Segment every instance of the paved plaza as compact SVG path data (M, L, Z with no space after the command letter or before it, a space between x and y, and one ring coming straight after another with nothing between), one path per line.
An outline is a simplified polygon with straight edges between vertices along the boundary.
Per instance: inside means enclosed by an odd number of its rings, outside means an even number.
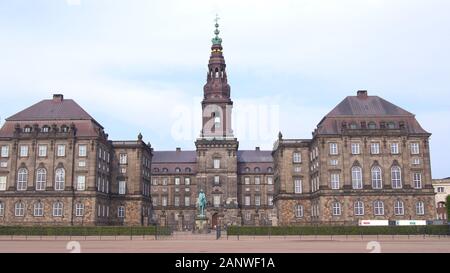
M235 236L226 237L216 240L214 235L176 235L168 237L161 237L156 240L154 236L136 237L132 238L128 236L112 237L50 237L0 236L0 253L21 253L25 252L38 253L70 253L77 244L81 253L120 253L124 252L141 253L329 253L369 253L373 251L384 253L450 253L450 237L428 236L334 236L296 236L264 237L240 236L239 239Z

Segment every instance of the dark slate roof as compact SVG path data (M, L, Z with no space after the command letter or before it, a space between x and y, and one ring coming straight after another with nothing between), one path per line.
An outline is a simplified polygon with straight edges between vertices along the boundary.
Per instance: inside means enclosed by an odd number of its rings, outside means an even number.
M238 160L239 163L243 162L247 163L252 162L273 162L272 151L254 150L241 150L237 152Z
M51 100L44 100L31 106L20 112L6 119L8 121L32 121L55 120L94 120L90 115L73 100L69 99L64 99L59 101Z
M152 163L191 163L196 162L197 154L196 156L196 151L154 151L153 154Z
M331 111L326 117L351 116L409 116L413 115L413 114L383 99L377 96L350 96L346 98Z
M355 122L357 123L362 121L369 122L404 122L409 133L416 134L429 134L421 126L416 119L415 115L381 98L377 96L368 96L366 92L365 94L359 94L356 96L351 96L347 97L322 119L317 127L317 133L322 134L340 134L342 122Z

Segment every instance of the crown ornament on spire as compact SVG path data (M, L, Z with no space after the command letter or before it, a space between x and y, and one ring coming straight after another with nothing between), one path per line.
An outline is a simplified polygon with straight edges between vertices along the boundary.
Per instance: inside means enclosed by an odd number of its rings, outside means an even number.
M218 22L220 18L219 18L217 14L216 13L215 23L216 21L215 25L215 29L216 28L214 32L215 36L212 40L213 45L221 45L222 41L222 40L219 36L220 33L219 26Z

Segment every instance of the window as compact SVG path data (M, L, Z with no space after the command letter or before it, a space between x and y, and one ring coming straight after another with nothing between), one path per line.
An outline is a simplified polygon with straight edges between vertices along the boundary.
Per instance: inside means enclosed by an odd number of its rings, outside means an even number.
M119 163L122 164L127 164L127 154L120 154L119 157Z
M401 171L400 167L396 166L393 166L391 169L391 176L392 188L397 189L403 188L402 187L401 175Z
M444 191L444 187L437 187L437 192L439 193L443 193Z
M42 129L43 134L44 133L48 133L50 129L48 126L44 126Z
M329 144L330 150L330 155L337 155L338 153L338 147L337 143L331 143Z
M420 173L413 173L413 180L414 188L419 189L423 188L422 187L422 174Z
M215 169L219 169L220 167L220 159L215 159L213 160L214 168Z
M245 219L246 221L250 221L251 219L251 213L250 212L246 212L245 215Z
M384 204L383 202L378 200L374 202L374 214L378 216L383 215L384 215Z
M351 153L354 155L359 155L360 153L360 144L358 143L351 143Z
M245 177L244 179L244 183L245 185L249 185L250 183L250 178L249 177Z
M25 127L24 130L25 133L30 133L31 131L31 127Z
M355 216L363 216L364 214L364 203L361 201L356 201L354 204L354 212Z
M301 167L299 166L295 166L294 168L294 172L299 173L301 172Z
M28 173L27 169L23 168L22 168L18 170L17 186L17 190L20 191L25 191L27 188Z
M302 192L302 180L298 179L295 179L294 182L294 193L299 194L303 193Z
M2 202L0 202L0 217L3 216L4 216L4 209L5 211L4 203Z
M213 203L214 207L219 207L221 202L221 196L219 195L214 195L213 198Z
M174 206L178 207L179 205L180 207L180 197L179 196L175 196L174 199Z
M330 165L333 166L337 166L338 164L338 160L334 159L330 160Z
M86 157L87 155L87 146L85 145L79 145L79 148L78 153L79 157Z
M397 143L392 143L391 146L391 154L399 154L399 144Z
M178 167L174 169L176 170L175 171L176 173L180 173L181 171L182 170Z
M411 154L416 155L420 154L420 147L419 143L411 143L410 148L411 146Z
M215 176L214 179L214 184L217 185L220 183L220 176Z
M120 173L122 174L126 174L127 172L127 168L120 168Z
M43 216L44 208L43 210L44 206L43 203L39 202L35 203L34 206L33 215L36 217L41 217Z
M180 185L180 178L179 177L175 177L174 181L175 185Z
M120 195L124 195L126 192L126 181L119 181L119 193Z
M76 215L76 217L80 217L84 216L84 204L80 203L77 203L75 207Z
M350 125L350 129L357 129L358 128L356 123L352 122Z
M65 145L57 145L57 156L60 157L64 157L65 155Z
M371 171L372 183L372 188L375 189L382 189L382 175L381 168L378 166L374 166Z
M184 202L186 207L190 206L190 197L189 196L185 196L184 198Z
M420 201L416 203L416 214L419 215L423 215L425 214L424 209L424 203L421 201Z
M5 176L0 176L0 191L6 191L6 187L7 177Z
M273 183L273 177L269 176L268 178L267 176L267 183L268 185L272 185Z
M304 214L304 209L302 205L296 205L295 208L295 214L296 218L302 218Z
M352 171L352 185L353 189L361 189L363 188L362 177L362 171L361 167L357 166L353 167L351 171Z
M413 158L412 160L412 164L415 165L420 165L420 158Z
M397 215L404 215L404 203L402 201L398 200L396 202L395 200L394 207L394 214Z
M371 153L372 155L376 155L380 154L380 143L371 143Z
M36 189L37 191L41 191L45 190L46 185L47 175L46 169L42 168L39 168L36 173Z
M250 206L251 204L251 198L248 194L247 196L245 196L244 202L245 206Z
M184 180L185 185L190 185L190 178L189 177L185 177Z
M20 148L20 157L28 157L28 146L25 145L21 145Z
M8 157L9 157L9 146L2 146L1 149L1 157L5 158Z
M372 122L369 122L368 124L368 128L371 129L376 129L376 123Z
M260 181L260 177L259 176L254 178L255 180L255 185L257 185L261 184Z
M273 168L269 167L268 166L267 171L268 173L272 173L273 172Z
M168 196L163 196L162 199L162 206L166 207L168 202L167 197Z
M261 196L257 195L255 197L255 206L260 206L261 204Z
M294 152L293 155L293 162L296 163L301 163L302 159L301 161L301 153L297 152Z
M80 191L84 191L85 189L85 185L86 177L84 176L78 176L77 179L77 190Z
M3 168L7 168L8 164L8 162L7 161L4 161L0 162L0 167Z
M259 167L255 167L254 170L255 173L259 173L260 172L260 168Z
M119 206L118 209L118 218L125 218L125 207L123 206Z
M65 184L65 170L62 168L58 168L55 173L55 190L60 191L64 190Z
M192 171L191 168L185 168L185 172L188 173L190 173Z
M331 174L331 189L335 189L335 190L340 188L340 175L338 173L335 173Z
M15 205L15 216L18 217L23 217L25 212L25 204L22 202L17 202Z
M332 206L333 208L332 212L333 216L337 216L341 215L341 204L338 202L334 202Z
M47 155L47 145L39 145L38 148L38 156L41 157L46 157Z
M267 196L268 204L269 206L273 206L273 195L269 195Z
M63 215L63 203L61 202L55 202L53 205L53 216L56 217L62 217Z
M164 186L168 185L168 178L163 178L162 182L162 186L163 184Z

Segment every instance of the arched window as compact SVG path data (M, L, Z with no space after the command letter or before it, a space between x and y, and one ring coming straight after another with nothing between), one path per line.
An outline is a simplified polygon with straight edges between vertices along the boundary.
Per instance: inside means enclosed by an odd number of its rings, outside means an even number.
M338 216L341 215L341 204L338 202L333 202L332 207L332 213L334 216Z
M33 215L36 217L42 217L44 212L44 205L43 203L39 201L40 202L35 203L34 206Z
M260 172L260 168L259 167L255 167L254 170L255 173L259 173Z
M404 215L404 203L402 201L398 200L396 202L395 200L394 207L394 214L397 215Z
M47 177L46 169L42 168L38 168L36 174L36 189L37 191L41 191L45 190L46 183Z
M391 169L391 176L392 188L397 189L403 188L402 187L401 174L401 170L399 166L393 166Z
M163 168L162 170L165 174L166 172L167 174L168 170L167 168Z
M352 183L353 189L361 189L363 188L362 177L362 168L358 166L353 166L351 170L352 174Z
M62 168L57 168L55 174L55 190L60 191L64 190L65 184L65 170Z
M268 173L272 173L273 172L273 168L272 167L268 167L267 170Z
M63 215L63 203L58 201L53 204L53 216L56 217L62 217Z
M50 127L47 125L46 125L42 127L42 132L44 133L48 133L50 131Z
M296 205L295 208L295 216L298 218L302 218L304 214L304 209L302 205Z
M215 78L219 78L219 70L217 67L215 70Z
M250 168L248 167L246 167L245 170L245 172L250 172Z
M190 173L192 171L191 168L185 168L185 172L188 173Z
M153 171L154 172L156 173L159 172L159 168L154 168Z
M383 215L384 215L384 203L381 201L378 200L374 202L374 214L378 216Z
M374 166L371 171L372 183L372 188L375 189L382 189L382 175L381 168L378 166Z
M181 173L181 170L178 166L175 170L175 172L179 173L180 171Z
M24 191L27 189L28 173L27 169L23 168L20 168L18 171L17 186L17 190L20 191Z
M19 201L20 202L15 203L15 216L18 217L23 217L25 212L25 204L23 202Z
M363 216L364 214L364 203L361 201L356 201L354 204L354 212L355 216Z
M422 201L418 201L420 202L417 202L415 208L416 206L416 214L419 215L423 215L425 214L424 207L424 203Z

